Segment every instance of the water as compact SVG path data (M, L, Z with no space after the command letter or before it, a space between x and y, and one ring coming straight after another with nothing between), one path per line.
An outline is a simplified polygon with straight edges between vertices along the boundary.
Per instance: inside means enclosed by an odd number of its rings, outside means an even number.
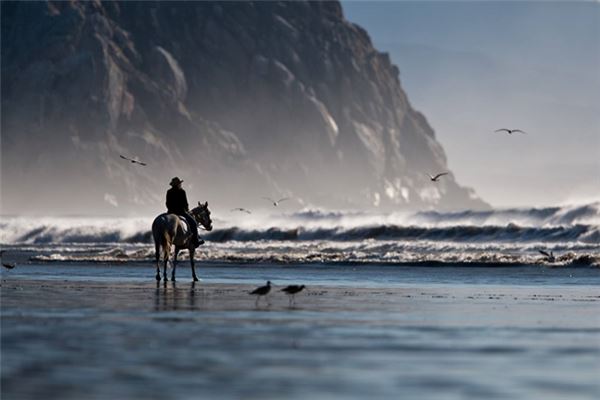
M239 216L214 220L215 231L205 236L207 244L198 250L197 273L203 281L193 284L187 259L177 266L177 282L156 282L148 219L4 218L0 223L5 261L18 262L14 270L1 269L1 344L2 398L85 399L194 399L199 398L322 399L407 398L430 399L596 399L600 397L600 244L598 238L598 203L589 206L459 213L379 214L311 211L267 216ZM270 300L261 299L257 306L248 292L269 279L275 284ZM287 284L307 284L293 307L280 289ZM554 252L556 259L550 262L538 253L539 248Z
M197 275L207 284L216 283L234 284L239 283L258 285L270 280L282 285L300 282L315 285L325 285L371 287L387 287L451 285L504 285L508 287L521 286L563 286L600 285L600 269L587 267L579 268L570 267L550 268L540 265L501 267L477 266L438 266L432 267L422 266L358 264L313 264L301 265L208 263L200 262L196 266ZM153 263L98 263L82 264L73 262L65 263L56 262L40 264L33 263L22 265L12 271L2 271L2 276L16 279L86 281L143 283L154 279L155 269ZM184 282L191 280L191 270L188 261L182 261L177 268L177 278ZM172 269L168 269L169 278Z
M410 265L485 265L489 266L530 265L593 267L600 265L600 202L582 206L498 210L484 212L468 211L453 213L424 212L414 214L404 213L330 212L314 210L276 214L242 214L213 212L215 230L201 233L207 242L198 252L197 257L204 261L232 263L271 263L280 264L301 263L342 263ZM0 230L3 246L12 251L23 252L30 251L34 261L60 261L99 262L150 261L154 255L150 226L152 218L37 218L5 217L0 224ZM548 260L540 254L540 250L554 253L554 259Z
M180 268L177 282L154 283L152 266L60 263L47 265L21 265L2 274L2 398L90 399L283 398L397 398L399 393L408 398L435 399L495 398L526 399L545 398L596 399L600 393L597 377L600 369L600 274L594 268L550 269L540 266L502 268L353 266L208 265L198 268L203 282L192 283L188 268ZM264 300L257 308L247 291L268 279L276 284L269 307ZM308 290L298 295L296 306L290 309L287 298L276 290L291 282L307 284Z

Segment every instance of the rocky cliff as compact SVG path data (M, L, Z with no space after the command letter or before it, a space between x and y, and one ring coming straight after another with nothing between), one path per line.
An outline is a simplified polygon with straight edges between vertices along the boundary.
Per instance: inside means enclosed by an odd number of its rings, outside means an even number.
M344 19L339 2L292 2L49 2L2 2L2 212L56 210L60 212L85 213L139 210L145 212L161 210L169 178L178 175L186 181L189 197L208 200L223 207L264 205L262 196L291 196L300 205L334 208L485 208L471 189L461 187L451 175L433 185L424 172L447 171L446 156L424 116L412 108L399 80L399 72L387 55L374 49L366 31ZM119 154L139 157L148 164L145 168L120 160Z

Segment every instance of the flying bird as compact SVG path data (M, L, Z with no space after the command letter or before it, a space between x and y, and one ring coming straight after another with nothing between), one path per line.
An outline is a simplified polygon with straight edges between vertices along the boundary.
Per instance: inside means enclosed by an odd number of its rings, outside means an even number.
M549 251L551 252L549 253L543 250L538 250L538 252L544 256L545 256L545 260L549 262L554 262L556 259L553 253L553 251Z
M8 269L12 269L16 267L16 263L6 263L2 262L2 266Z
M508 133L508 134L512 134L518 132L524 134L526 134L527 133L519 129L511 129L503 128L501 129L495 130L495 132L500 132L504 131Z
M289 198L287 197L282 198L278 200L275 200L269 197L264 197L262 198L268 200L273 203L273 206L277 207L279 204L280 203L284 201L289 200Z
M125 160L132 162L130 163L138 164L144 166L148 165L147 164L138 160L129 158L122 155L120 155L120 159L121 158Z
M264 286L259 287L248 294L252 295L256 295L257 296L256 300L255 305L258 306L258 302L261 297L263 296L267 296L271 289L271 282L267 280L267 284ZM270 303L267 297L267 301L270 305Z
M244 208L238 207L239 208L235 208L231 209L232 212L235 211L243 212L249 214L251 214L251 211Z
M430 180L434 182L438 181L441 176L447 175L450 173L446 172L442 172L444 173L440 173L434 176L427 174L430 178Z
M290 306L295 303L295 294L301 292L305 287L305 285L290 285L280 290L286 293L289 297L289 302Z

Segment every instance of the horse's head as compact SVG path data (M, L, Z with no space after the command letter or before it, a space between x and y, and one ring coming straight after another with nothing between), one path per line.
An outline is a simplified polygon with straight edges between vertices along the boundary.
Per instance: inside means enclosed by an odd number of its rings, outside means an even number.
M212 221L210 217L211 212L208 208L208 201L203 204L200 202L198 202L198 207L193 208L190 212L196 221L204 227L208 231L212 231Z

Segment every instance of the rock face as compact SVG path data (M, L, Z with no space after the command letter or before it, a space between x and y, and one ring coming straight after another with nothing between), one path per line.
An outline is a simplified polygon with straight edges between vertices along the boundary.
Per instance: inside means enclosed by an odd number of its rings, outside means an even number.
M446 156L423 115L413 110L401 86L397 67L391 64L389 56L374 49L366 31L344 19L340 3L288 2L70 2L2 2L2 212L44 211L49 208L60 212L161 211L168 182L176 174L185 180L189 196L227 207L264 205L262 196L291 196L301 205L334 208L479 208L487 206L472 191L457 184L451 174L434 185L423 172L447 171ZM145 168L120 160L119 154L136 156L149 164Z

